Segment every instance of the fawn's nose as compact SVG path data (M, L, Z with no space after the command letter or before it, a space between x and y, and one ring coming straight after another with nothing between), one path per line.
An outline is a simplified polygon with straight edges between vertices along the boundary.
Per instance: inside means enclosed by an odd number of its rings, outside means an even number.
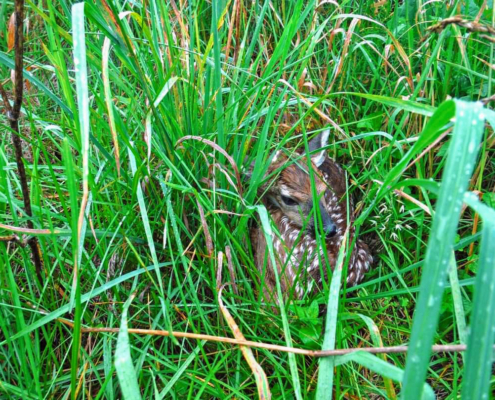
M322 219L324 233L327 238L333 237L337 232L337 228L335 224L329 214L325 208L324 203L320 202L319 206Z
M335 236L337 229L336 225L332 223L326 225L324 230L325 232L326 237L329 238Z

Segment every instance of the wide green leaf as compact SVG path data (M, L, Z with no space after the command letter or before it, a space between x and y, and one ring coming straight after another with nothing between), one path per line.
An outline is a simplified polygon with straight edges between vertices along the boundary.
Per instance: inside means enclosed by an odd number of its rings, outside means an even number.
M466 364L462 392L462 399L488 399L490 395L490 380L492 376L494 356L493 346L495 341L495 288L495 253L493 248L495 241L495 210L481 203L474 194L469 193L464 196L465 202L481 215L483 221L481 245L480 249L473 304L473 311L471 317L467 351L465 359Z
M460 214L464 192L466 191L476 160L479 146L484 127L484 116L481 104L455 101L456 120L437 203L423 268L419 296L417 301L408 353L407 356L402 399L420 398L430 359L431 348L436 330L447 274ZM441 110L441 105L437 112Z

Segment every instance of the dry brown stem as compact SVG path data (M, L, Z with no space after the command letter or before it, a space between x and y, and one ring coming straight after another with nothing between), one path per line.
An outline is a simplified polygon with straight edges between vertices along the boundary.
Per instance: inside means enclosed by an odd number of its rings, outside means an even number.
M428 28L428 34L420 41L423 42L433 33L440 33L449 26L453 24L466 29L467 31L475 33L482 33L482 37L490 41L494 42L495 30L492 26L482 24L476 21L465 20L462 16L455 16L453 17L447 18Z
M139 329L129 328L128 332L132 334L155 336L171 336L191 339L212 341L265 349L272 351L286 352L301 355L313 357L318 357L339 356L359 351L375 354L382 354L405 353L408 351L408 346L370 347L364 347L343 349L327 350L308 350L304 349L270 344L246 340L240 340L232 338L202 334L197 334L185 332L173 332L161 330ZM450 344L446 345L432 345L432 353L462 352L466 350L466 345L462 344ZM81 327L81 333L117 333L121 330L118 328L105 328ZM74 323L62 318L57 318L58 321L72 328L74 327Z
M14 44L15 54L15 74L13 102L13 106L10 105L8 95L0 83L0 93L2 96L12 135L12 139L18 171L24 205L24 211L28 218L27 225L29 229L35 229L32 220L33 215L31 206L29 190L25 167L23 162L22 141L20 135L19 123L20 113L23 97L23 52L24 38L23 31L24 9L24 0L15 0L15 40ZM31 249L36 273L39 283L43 283L42 272L43 268L41 252L37 237L34 236L27 241Z

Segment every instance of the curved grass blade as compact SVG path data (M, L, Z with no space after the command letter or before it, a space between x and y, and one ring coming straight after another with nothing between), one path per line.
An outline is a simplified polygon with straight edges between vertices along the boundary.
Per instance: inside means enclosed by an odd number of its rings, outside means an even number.
M402 398L407 399L420 398L425 380L441 305L441 301L446 282L446 278L459 218L463 197L473 171L484 126L484 116L481 103L469 103L461 101L456 101L456 122L453 133L436 208L431 234L428 242L420 288L420 293L417 301L405 371Z
M360 216L354 224L359 225L363 223L377 203L384 195L390 191L390 186L402 173L414 156L433 142L437 138L441 131L449 122L455 114L455 102L450 100L441 104L428 122L417 141L414 145L391 171L387 175L373 202Z
M158 109L158 107L163 99L172 88L178 79L178 77L172 77L166 81L153 103L154 109ZM149 161L151 157L152 137L152 126L151 121L152 117L153 109L150 109L146 116L145 125L146 138L148 149L147 156Z
M397 382L403 382L404 371L396 366L392 365L372 354L358 351L342 356L335 357L335 366L342 365L350 361L353 361L378 374L383 377L390 379ZM423 386L423 394L421 398L423 400L436 399L432 389L428 384L424 383Z

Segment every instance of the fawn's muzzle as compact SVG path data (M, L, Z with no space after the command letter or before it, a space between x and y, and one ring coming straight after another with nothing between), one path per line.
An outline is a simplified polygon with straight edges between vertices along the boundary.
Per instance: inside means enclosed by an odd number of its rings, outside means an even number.
M322 202L319 202L319 209L321 217L322 227L326 237L329 238L334 236L337 232L337 227L328 213L325 207ZM316 225L313 217L310 223L311 230L316 234Z
M324 226L324 230L327 238L333 237L336 234L337 230L337 228L335 224L331 221L329 222L331 223L326 226Z

